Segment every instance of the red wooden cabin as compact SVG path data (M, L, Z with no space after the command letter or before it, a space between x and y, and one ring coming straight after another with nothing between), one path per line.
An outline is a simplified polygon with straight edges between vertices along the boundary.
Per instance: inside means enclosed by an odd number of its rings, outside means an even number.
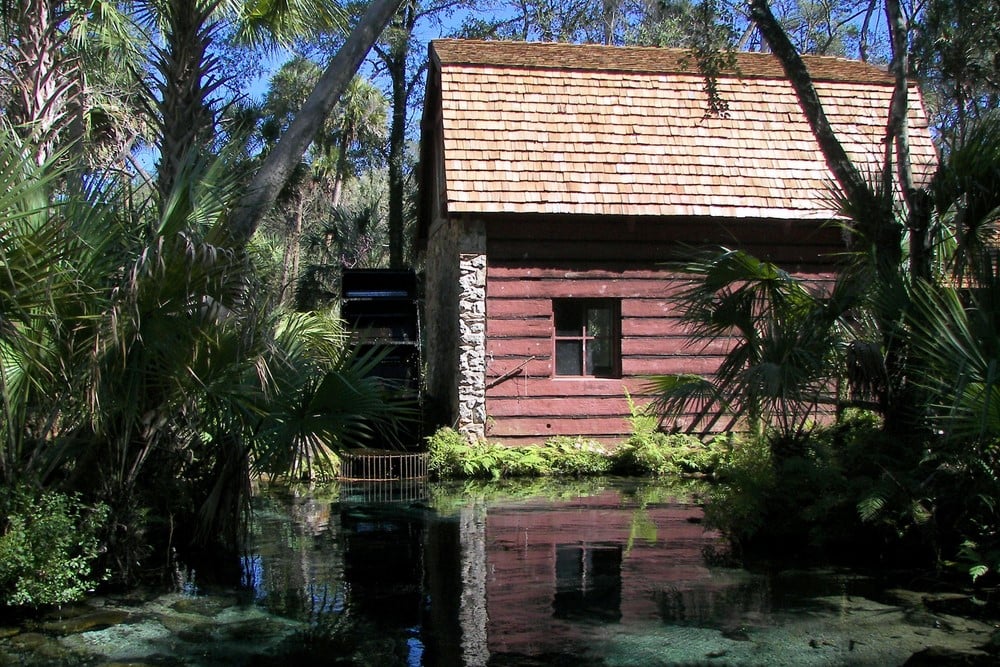
M448 40L432 42L422 133L420 239L426 265L425 330L427 392L444 410L443 418L470 436L511 443L540 442L553 435L580 435L611 442L628 434L626 390L643 405L645 375L713 372L722 349L690 343L670 298L685 280L663 263L683 258L687 248L714 244L744 248L791 271L825 281L835 270L833 253L843 250L842 233L832 224L831 174L777 60L766 54L738 54L738 71L723 74L717 84L728 113L709 115L704 80L683 50ZM874 175L881 162L892 78L873 66L843 59L805 58L831 122L850 155ZM917 94L910 113L912 153L921 165L934 165L935 153Z

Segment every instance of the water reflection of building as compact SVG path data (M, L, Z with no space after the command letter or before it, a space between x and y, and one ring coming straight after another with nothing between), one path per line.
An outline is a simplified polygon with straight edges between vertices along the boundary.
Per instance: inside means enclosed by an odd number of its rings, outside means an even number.
M485 608L488 619L486 648L491 653L521 652L548 653L570 646L588 630L588 623L647 621L660 615L658 596L653 592L660 589L688 590L685 582L704 581L710 576L702 554L707 541L698 506L663 504L624 508L619 493L608 491L564 504L530 503L490 509L485 520L486 565Z
M749 610L765 609L769 603L759 587L743 587L706 566L703 550L719 538L703 529L699 507L671 502L639 504L613 489L569 501L537 500L499 505L467 499L458 511L441 516L420 503L380 503L340 501L327 529L309 545L299 543L285 563L287 583L300 590L317 590L326 563L338 563L329 587L340 592L342 605L321 612L350 617L351 638L362 632L377 639L390 655L388 664L437 665L484 665L514 655L552 656L589 643L597 626L638 623L695 625L718 628ZM279 585L273 570L268 581Z

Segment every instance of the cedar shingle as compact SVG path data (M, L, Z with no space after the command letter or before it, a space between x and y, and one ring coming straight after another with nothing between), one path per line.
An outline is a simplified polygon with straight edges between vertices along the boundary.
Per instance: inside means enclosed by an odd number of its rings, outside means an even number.
M718 86L730 109L728 118L706 117L703 81L676 50L518 43L440 41L432 44L432 55L441 71L441 118L448 207L451 212L567 212L614 215L683 215L698 211L731 215L752 214L771 218L829 217L827 188L832 179L790 87L771 55L739 54L741 78L723 76ZM806 58L829 117L845 147L864 171L878 165L892 82L885 73L867 65L838 59ZM921 105L914 103L911 115L911 139L918 174L928 175L936 159Z

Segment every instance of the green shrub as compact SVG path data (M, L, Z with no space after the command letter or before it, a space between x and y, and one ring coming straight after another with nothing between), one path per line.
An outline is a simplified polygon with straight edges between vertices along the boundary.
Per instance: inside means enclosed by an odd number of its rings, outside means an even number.
M688 434L645 433L633 435L620 447L614 452L615 471L622 474L637 475L651 475L710 474L714 473L726 456L732 445L729 436L718 436L706 444L695 436Z
M611 471L613 462L611 457L606 449L596 441L565 436L557 436L547 440L540 453L547 459L550 470L554 474L576 476L605 474Z
M464 476L464 465L470 446L465 437L453 429L446 427L438 429L433 435L427 437L429 459L428 464L428 471L431 477L441 479L458 478Z
M762 437L733 443L727 456L722 459L715 474L723 482L713 489L710 500L705 509L707 522L711 525L721 528L737 542L755 535L764 524L766 505L776 486L776 478L769 445Z
M655 475L710 474L718 467L733 445L730 437L720 436L706 444L692 435L648 432L632 436L625 444L610 452L596 441L578 437L558 436L549 439L541 446L509 447L481 441L470 445L461 434L450 428L442 428L427 439L429 451L429 474L436 479L470 478L475 479L495 479L552 475L579 476L615 473L629 475Z
M463 478L494 479L551 475L578 475L607 473L610 469L611 463L606 451L596 442L565 437L556 437L540 446L508 447L483 441L471 444L461 434L450 428L442 428L427 439L429 450L429 474L436 479Z
M0 500L6 519L0 539L0 603L11 606L62 604L82 598L97 583L91 571L99 550L98 532L104 524L107 514L106 506L90 507L83 504L78 496L51 492L36 494L21 489L6 492Z
M680 469L674 463L667 440L668 435L660 433L633 434L615 453L615 471L622 474L633 475L641 475L650 474L660 476L670 474L680 474Z

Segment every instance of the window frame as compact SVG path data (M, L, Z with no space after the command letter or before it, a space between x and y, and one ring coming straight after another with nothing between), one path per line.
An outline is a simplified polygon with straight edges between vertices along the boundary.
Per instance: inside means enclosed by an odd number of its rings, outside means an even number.
M552 377L559 379L618 379L622 378L621 369L621 300L616 298L552 298ZM587 315L589 310L607 310L610 323L610 331L607 337L611 358L609 371L605 373L587 373L587 359L588 343L605 338L587 334ZM567 374L559 372L558 356L559 342L576 342L580 344L579 353L581 374ZM574 335L560 335L557 319L558 311L565 308L579 308L576 315L581 323L579 331Z

